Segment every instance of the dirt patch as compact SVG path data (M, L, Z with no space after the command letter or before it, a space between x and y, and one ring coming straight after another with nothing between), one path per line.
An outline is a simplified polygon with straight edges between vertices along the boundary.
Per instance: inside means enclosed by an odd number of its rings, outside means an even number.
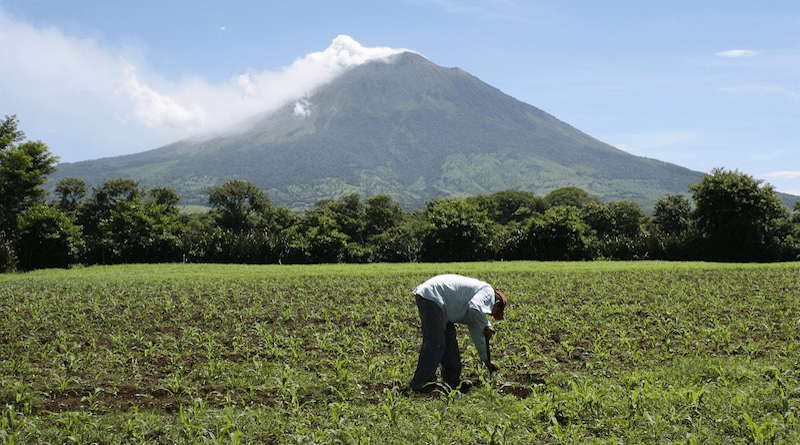
M500 388L500 393L507 395L512 395L520 399L527 398L532 394L532 390L529 386L515 385L505 385Z

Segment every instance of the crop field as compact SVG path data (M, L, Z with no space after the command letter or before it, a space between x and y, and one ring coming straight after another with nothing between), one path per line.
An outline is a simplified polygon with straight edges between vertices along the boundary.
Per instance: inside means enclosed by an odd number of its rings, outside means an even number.
M491 263L299 266L142 265L49 270L0 276L0 442L4 444L155 444L178 443L219 444L282 443L379 444L799 444L800 434L800 264L730 265L704 263L620 262L567 263L497 262ZM417 284L438 273L460 273L488 281L508 295L510 304L492 342L492 355L501 370L491 375L482 367L464 326L458 329L465 364L463 377L476 385L468 394L403 395L415 368L420 340L418 314L411 291Z

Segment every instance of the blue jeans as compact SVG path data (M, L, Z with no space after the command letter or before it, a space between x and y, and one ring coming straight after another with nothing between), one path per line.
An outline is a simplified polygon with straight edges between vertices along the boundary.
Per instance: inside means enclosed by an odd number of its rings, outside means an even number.
M437 369L441 364L442 370L442 380L453 388L459 384L462 367L459 346L457 341L455 325L451 322L446 322L443 310L434 302L416 296L416 302L419 312L422 328L422 340L417 367L414 376L409 385L412 390L421 391L428 383L435 382Z

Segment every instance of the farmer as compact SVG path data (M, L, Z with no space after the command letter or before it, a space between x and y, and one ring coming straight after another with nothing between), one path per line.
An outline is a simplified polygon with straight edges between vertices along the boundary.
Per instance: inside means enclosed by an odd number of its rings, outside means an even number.
M436 371L441 363L442 369L442 381L452 389L458 389L465 393L469 388L469 383L459 381L462 368L459 347L456 336L455 323L467 325L480 358L490 371L495 371L499 367L488 358L487 344L494 332L487 317L489 313L497 320L502 320L507 300L503 294L493 289L488 283L460 275L448 274L433 277L414 289L422 327L422 344L420 349L418 363L414 376L409 385L410 390L419 393L427 393L443 389L436 381Z

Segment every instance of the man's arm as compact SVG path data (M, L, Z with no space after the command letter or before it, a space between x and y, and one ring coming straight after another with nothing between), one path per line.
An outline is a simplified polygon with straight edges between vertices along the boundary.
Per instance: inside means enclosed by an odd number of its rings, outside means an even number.
M488 363L488 354L486 348L486 342L485 329L491 329L491 326L486 315L477 310L470 308L468 311L469 322L468 323L468 327L470 335L475 345L480 358L484 363Z

